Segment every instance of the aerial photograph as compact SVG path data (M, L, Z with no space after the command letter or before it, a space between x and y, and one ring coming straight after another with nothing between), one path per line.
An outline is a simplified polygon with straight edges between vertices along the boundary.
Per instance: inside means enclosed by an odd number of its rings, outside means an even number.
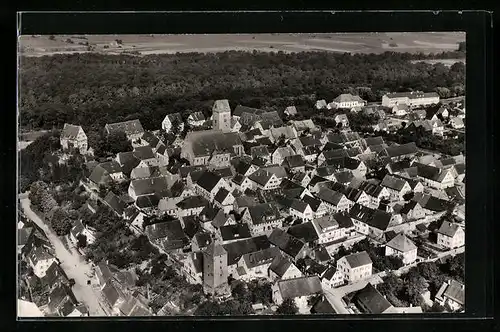
M22 35L18 36L17 315L19 319L64 317L233 316L335 315L453 313L465 313L465 32L393 32L389 33L329 33L89 35Z

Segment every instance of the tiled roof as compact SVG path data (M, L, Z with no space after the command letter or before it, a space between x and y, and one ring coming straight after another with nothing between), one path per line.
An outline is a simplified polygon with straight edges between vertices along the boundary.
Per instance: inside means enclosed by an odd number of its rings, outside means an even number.
M61 133L61 138L64 139L76 139L80 130L83 130L81 126L69 124L65 123L63 129Z
M273 244L278 247L284 252L289 255L293 257L297 256L302 249L306 245L303 241L298 239L279 228L275 228L269 237L269 241Z
M154 178L132 180L131 185L134 189L135 193L137 196L154 194L158 194L163 197L167 196L168 192L168 183L165 177L152 177Z
M281 215L276 206L276 205L269 203L265 203L252 206L248 207L248 210L252 219L252 223L256 225L267 222L271 219L272 220L280 219Z
M416 145L415 142L410 142L410 143L394 146L387 147L385 150L385 154L390 157L397 157L411 154L415 154L418 150Z
M155 155L153 151L152 147L148 146L143 146L139 147L136 147L133 151L134 156L139 159L142 160L146 160L155 158Z
M236 241L223 245L228 254L228 266L236 264L241 257L245 254L262 250L270 247L270 243L266 235L261 235L263 236L254 237L247 239Z
M380 185L383 187L385 187L398 191L398 192L402 190L406 182L406 181L401 178L396 177L388 174L386 174Z
M106 126L108 133L121 131L125 132L125 134L129 135L136 134L140 134L144 133L144 130L139 120L135 119L137 120L132 120L123 122L108 124L106 124Z
M204 197L200 196L189 196L191 197L187 197L178 203L177 204L178 207L184 210L201 207L209 205L208 204L208 202Z
M287 258L282 256L278 256L273 259L273 260L270 266L269 265L269 270L273 271L276 274L280 277L282 277L293 263Z
M366 265L371 264L372 264L372 261L366 251L361 251L363 252L359 252L344 256L348 263L351 268L355 268Z
M400 233L400 234L393 238L386 244L387 246L396 250L403 253L411 251L417 249L417 248L413 242L407 238L404 234Z
M381 314L385 312L392 307L389 301L382 296L375 288L370 282L364 288L358 291L355 295L354 301L361 303L363 308L368 311L365 313L372 314Z
M252 268L266 264L270 264L277 256L281 256L279 248L275 247L271 247L255 252L248 253L243 255L243 258L248 268Z
M342 94L338 96L332 101L340 103L345 102L350 102L355 101L360 102L364 102L364 100L359 97L360 96L349 94Z
M244 223L240 224L237 224L222 226L219 228L223 241L230 241L234 240L250 238L251 236L248 224Z
M449 237L454 237L458 230L459 230L460 226L453 224L448 221L443 221L438 231L439 234L441 234L445 235Z
M196 183L202 188L210 192L212 191L222 178L218 175L212 172L208 171L205 171L200 177L197 181Z
M283 299L293 299L297 297L313 295L314 294L322 293L322 288L320 280L318 276L310 276L308 277L302 277L291 279L282 280L278 282L278 286Z
M290 227L287 232L291 235L298 239L299 239L307 243L310 243L319 239L318 235L312 223L310 222L300 224L296 225Z

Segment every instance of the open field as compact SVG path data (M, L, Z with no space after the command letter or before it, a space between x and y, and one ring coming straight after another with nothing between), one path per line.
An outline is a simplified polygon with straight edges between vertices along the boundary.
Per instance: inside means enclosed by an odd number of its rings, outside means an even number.
M48 35L38 36L21 36L18 40L24 55L31 56L39 56L63 53L88 52L90 47L93 52L117 54L117 53L134 51L138 54L174 53L179 52L200 52L204 53L219 52L233 49L251 51L255 50L267 52L274 51L292 52L309 51L323 51L341 53L347 52L354 53L381 53L386 51L431 53L457 50L458 42L465 41L465 33L455 32L410 32L406 33L358 33L298 34L238 34L216 35L84 35L79 36L69 35L57 35L51 40ZM120 39L121 45L115 41Z

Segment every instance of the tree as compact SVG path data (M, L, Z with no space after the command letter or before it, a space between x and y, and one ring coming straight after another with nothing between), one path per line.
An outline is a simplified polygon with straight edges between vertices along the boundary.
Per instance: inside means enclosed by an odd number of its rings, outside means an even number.
M56 208L56 209L53 214L51 220L51 225L52 229L56 232L57 235L62 236L69 234L70 231L73 226L72 222L67 212L61 208Z
M411 192L408 192L403 195L403 199L406 201L410 201L414 196L414 192L413 191L409 191Z
M107 143L108 151L113 155L114 155L120 152L132 151L132 146L125 133L120 131L116 132L113 132L108 135L106 139L107 139Z
M54 35L50 35L49 38L49 40L55 40L55 36Z
M294 315L298 313L298 308L294 300L292 299L285 299L281 305L279 305L276 311L276 314L283 315Z
M85 248L87 245L87 239L86 235L82 234L79 234L77 237L77 247L80 248Z

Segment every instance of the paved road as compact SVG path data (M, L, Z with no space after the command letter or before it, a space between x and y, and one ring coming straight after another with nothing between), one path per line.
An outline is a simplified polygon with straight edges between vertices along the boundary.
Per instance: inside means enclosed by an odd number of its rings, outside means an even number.
M94 292L91 286L86 284L89 278L86 274L92 274L92 268L90 264L86 262L74 248L66 249L66 248L61 240L30 208L30 200L27 198L21 200L21 204L26 215L30 219L43 229L54 247L57 257L61 263L61 266L69 278L73 278L75 280L75 284L72 289L77 299L85 304L89 310L91 316L107 316L101 307L99 299Z

